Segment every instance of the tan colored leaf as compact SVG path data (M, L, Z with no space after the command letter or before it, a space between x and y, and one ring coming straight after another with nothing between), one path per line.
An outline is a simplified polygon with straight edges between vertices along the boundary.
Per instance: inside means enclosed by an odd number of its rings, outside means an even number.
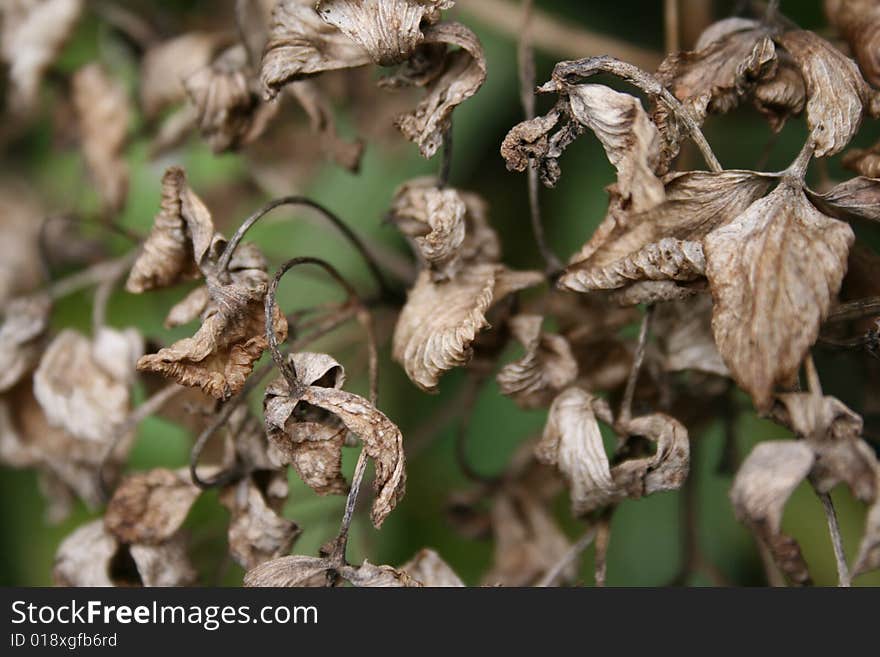
M502 394L512 397L520 405L526 408L533 408L543 406L550 402L558 392L573 382L578 377L578 366L567 340L561 335L544 333L540 330L544 319L539 315L522 314L512 318L509 323L512 334L525 348L525 356L503 367L496 376L497 381Z
M796 584L810 583L809 571L796 541L781 532L781 522L785 504L792 492L805 478L813 465L814 457L812 450L802 442L771 441L758 444L744 461L734 480L730 495L737 517L748 526L769 549L781 570Z
M244 586L249 587L315 587L326 586L326 577L330 567L325 559L297 555L283 557L263 563L248 571L244 577Z
M865 530L853 568L853 577L880 568L880 501L870 508L867 516Z
M569 551L570 543L545 506L521 488L497 494L493 502L491 514L492 528L495 542L492 567L483 579L484 584L491 586L532 586ZM569 566L562 574L561 579L570 581L576 576L575 566Z
M142 252L132 268L126 286L128 292L139 293L148 290L165 287L198 275L198 268L209 251L215 232L210 213L204 204L188 186L185 173L180 167L170 167L162 178L162 199L160 212L156 215L151 233L144 244Z
M316 8L318 13L325 22L337 28L366 50L374 62L382 66L390 66L401 63L410 57L414 50L423 40L423 28L439 19L440 11L449 8L454 4L454 0L318 0Z
M0 330L0 392L5 392L15 385L35 367L40 358L45 334L48 329L51 309L51 300L45 295L36 295L28 297L21 297L8 302L3 308L4 320Z
M207 285L201 285L195 288L180 301L172 307L165 319L164 324L166 328L172 328L184 325L200 317L210 304L210 293Z
M386 565L376 566L365 560L360 567L344 566L339 570L339 574L353 586L358 587L400 588L405 587L422 587L421 583L412 578L408 573Z
M716 347L711 328L712 301L709 295L703 294L686 299L660 305L655 309L651 328L658 341L667 371L674 372L693 370L725 377L730 374Z
M65 329L59 333L46 350L34 375L34 393L45 413L50 424L63 429L78 438L103 444L115 437L115 432L126 420L130 407L130 378L122 379L117 378L118 372L109 371L101 365L92 342L85 336L71 329ZM127 353L125 362L129 365L137 353ZM123 339L122 343L132 347L131 341Z
M137 544L127 547L132 559L135 563L140 580L144 587L169 587L192 586L196 583L198 575L187 554L187 543L183 536L177 535L161 545L152 546Z
M295 522L286 519L272 508L263 493L251 477L230 486L221 493L221 502L229 509L231 517L228 531L230 552L234 560L246 570L250 570L261 564L289 553L301 530Z
M849 226L823 215L811 205L802 191L792 183L783 182L772 194L754 203L734 221L710 233L704 240L708 278L714 299L713 332L720 352L736 381L751 394L757 408L766 410L771 403L774 386L790 379L797 371L807 351L817 338L820 324L827 315L845 273L848 251L855 238Z
M868 178L880 178L880 141L871 147L866 149L854 148L845 152L841 163L847 168L859 174Z
M3 17L0 39L0 57L9 65L10 105L14 112L25 113L36 104L43 75L53 62L75 27L83 8L83 0L7 0L0 8Z
M803 438L815 453L816 461L810 473L810 480L819 492L828 492L839 483L845 482L857 498L869 503L877 499L878 489L877 475L880 465L871 447L861 439L863 428L862 418L837 399L829 396L821 397L808 393L786 393L778 396L776 405L771 410L772 418L791 429L798 437Z
M774 181L772 177L748 171L725 171L720 173L692 172L672 175L666 182L665 201L647 212L632 214L623 208L622 198L613 189L607 217L583 248L571 258L570 265L558 282L561 288L582 292L598 289L612 289L643 280L693 280L701 275L704 266L703 251L697 242L714 229L731 221L767 192Z
M201 491L190 479L189 471L185 469L176 471L160 468L137 473L127 476L114 493L107 507L104 520L106 529L121 542L157 545L170 539L180 528Z
M880 7L872 0L825 0L826 13L833 24L838 28L852 50L866 80L876 87L880 85Z
M477 92L486 79L486 61L481 43L472 31L459 23L440 23L424 29L425 44L446 44L459 48L446 54L442 73L430 80L426 86L427 95L412 112L397 117L395 123L407 139L418 145L421 154L426 158L433 157L442 145L444 136L451 126L451 117L454 109Z
M768 121L774 132L780 133L789 117L800 115L804 110L807 100L807 92L804 79L797 64L789 54L782 50L777 50L777 63L776 72L770 77L764 77L755 87L751 95L752 101L755 107Z
M251 142L262 134L271 118L275 116L280 106L278 102L263 102L251 84L251 73L247 57L247 52L243 45L237 45L223 52L210 64L198 69L184 80L184 87L197 112L199 132L208 142L215 153L238 148Z
M436 280L442 280L454 276L458 268L460 251L466 235L465 217L467 208L461 195L454 189L437 187L430 179L423 178L403 184L395 193L390 212L391 219L406 236L411 239L420 255L437 275Z
M198 387L216 399L225 400L240 391L252 369L267 347L265 331L264 300L266 292L265 283L252 287L237 283L222 285L208 281L211 304L205 315L201 326L193 337L182 339L154 354L143 356L137 363L138 370L156 372L187 386ZM280 342L287 336L287 321L276 307L274 328Z
M140 99L144 113L148 119L153 119L165 109L184 101L186 97L183 81L198 70L210 64L216 51L227 39L224 35L217 33L194 31L172 38L152 46L147 49L141 62L140 81Z
M72 80L72 98L77 117L85 162L97 189L106 214L114 214L121 210L127 197L129 173L124 153L131 116L129 99L126 90L118 81L111 78L100 64L92 63L78 70Z
M438 553L431 549L425 548L416 553L411 559L400 567L401 571L405 572L413 579L428 587L464 587L464 583L446 562L442 559Z
M837 185L823 194L808 191L811 200L823 211L833 216L843 219L850 219L854 218L880 222L880 180L863 177L857 177Z
M488 325L485 315L491 306L510 293L540 283L544 278L537 272L511 272L501 265L481 264L466 268L453 280L435 283L427 270L421 272L399 317L393 340L393 355L395 360L403 365L410 379L425 391L435 391L442 373L468 363L472 355L472 345L478 333Z
M550 111L546 115L522 122L513 127L504 138L500 152L506 163L507 169L511 171L524 172L534 159L534 166L538 169L542 183L548 187L554 187L561 175L558 160L565 148L577 135L577 129L570 125L562 128L553 135L551 133L562 118L562 113L558 108Z
M337 28L323 21L315 9L313 0L279 0L273 12L268 41L263 54L260 75L266 98L272 98L288 83L327 71L356 67L371 63L370 55L366 50Z
M845 148L860 127L863 113L863 105L868 94L867 86L854 61L844 55L825 40L810 31L794 30L776 37L777 42L789 52L798 64L805 81L808 95L806 108L808 125L817 157L831 156Z

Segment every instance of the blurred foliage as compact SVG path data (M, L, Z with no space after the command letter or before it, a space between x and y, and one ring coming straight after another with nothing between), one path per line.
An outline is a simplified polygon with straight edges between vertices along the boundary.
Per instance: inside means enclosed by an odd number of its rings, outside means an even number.
M435 548L468 583L476 583L491 559L491 544L457 537L445 519L448 492L469 487L454 457L454 421L431 437L438 412L454 401L463 378L458 372L445 377L438 396L421 394L389 359L387 345L382 354L380 408L400 425L406 439L428 441L410 464L407 496L379 533L362 517L355 520L350 559L399 564L425 545ZM508 173L497 151L507 130L521 119L514 40L463 14L462 19L478 33L486 49L489 77L481 91L455 112L453 185L481 192L490 202L492 220L502 239L507 263L520 268L541 266L529 227L525 176ZM148 230L158 206L160 177L167 165L183 164L193 187L213 209L221 230L228 231L268 198L246 183L248 163L239 155L214 156L196 136L172 155L151 162L140 116L135 118L127 157L132 173L129 201L120 223L144 233ZM333 209L363 235L403 255L408 251L394 229L382 221L394 189L407 178L434 172L439 162L426 162L402 138L392 148L368 143L360 175L353 175L327 163L298 190ZM676 576L682 557L681 491L623 504L613 518L608 574L608 585L665 585ZM34 472L0 469L0 585L49 585L54 553L62 538L93 515L81 507L60 526L47 526ZM704 553L730 580L743 585L764 584L763 569L751 535L735 520L727 495L732 477L719 473L724 430L719 421L693 437L698 457L693 464L699 518L698 537ZM25 178L51 209L93 212L99 207L75 148L56 145L51 110L64 92L63 84L43 86L45 115L7 147L0 175ZM607 200L603 189L614 176L597 142L588 134L568 149L562 162L564 174L557 189L541 192L549 243L563 259L578 249L603 217ZM499 393L493 379L481 391L468 432L471 463L482 473L500 472L518 445L541 432L545 411L524 411ZM370 283L362 262L329 228L304 220L303 214L285 208L248 234L276 264L292 256L311 255L327 258L363 288ZM577 0L542 0L536 5L572 23L660 51L663 37L662 1L618 0L612 3ZM193 538L193 558L206 584L240 585L242 572L226 559L226 512L210 493L199 501L185 524ZM792 497L785 514L783 529L798 539L818 585L837 583L832 549L820 503L804 483ZM709 121L705 133L725 167L754 167L771 135L766 123L748 109ZM135 87L136 59L106 26L92 18L82 21L56 69L66 74L97 57ZM336 532L344 499L317 497L291 474L292 491L286 513L304 528L296 553L312 554ZM136 297L119 291L111 301L110 324L136 326L162 342L185 335L192 326L166 331L161 322L180 290ZM129 464L132 469L186 464L191 440L183 430L158 418L144 421ZM204 16L213 23L232 8L231 0L128 2L170 33L183 31ZM849 403L859 389L859 378L847 356L822 355L825 390ZM279 299L288 312L339 293L318 279L292 276L284 282ZM848 556L852 558L863 530L864 508L841 486L834 493ZM735 427L741 456L758 440L787 438L784 429L744 412ZM354 375L356 389L365 390L365 358L354 331L326 344ZM801 146L806 128L797 120L786 128L769 155L768 170L784 169ZM89 327L90 295L81 293L61 301L55 313L56 326ZM809 29L824 25L820 0L789 1L781 4L788 16ZM548 78L556 57L538 52L538 83ZM870 145L880 134L876 122L864 127L855 145ZM559 516L572 538L581 531L560 499ZM583 561L582 582L592 584L592 547ZM880 248L880 231L860 229L860 238ZM716 2L715 18L726 16L734 2ZM880 585L880 574L857 579L859 585ZM339 119L349 135L354 131L340 106ZM129 247L123 238L110 238L119 253ZM835 161L827 171L832 178L844 176ZM353 469L355 455L346 453L346 473ZM686 162L698 163L698 154L685 152ZM709 584L697 577L689 584Z

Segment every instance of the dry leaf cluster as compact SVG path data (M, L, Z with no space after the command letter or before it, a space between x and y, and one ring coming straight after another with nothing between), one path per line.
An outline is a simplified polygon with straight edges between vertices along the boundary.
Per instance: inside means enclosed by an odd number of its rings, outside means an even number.
M499 149L508 168L552 188L561 180L564 151L586 132L596 137L615 172L604 218L563 267L522 271L507 266L486 200L449 182L453 114L485 83L488 63L475 32L447 16L454 0L239 0L235 24L146 39L142 44L135 98L110 67L93 61L71 74L67 89L75 139L99 200L103 227L116 230L130 193L126 155L135 114L143 115L155 158L197 133L215 153L245 149L256 171L273 165L255 154L291 129L310 134L316 149L352 172L359 168L363 142L340 137L333 115L340 82L380 67L379 88L424 90L413 108L408 97L381 115L427 158L441 153L441 175L410 179L388 195L388 219L412 248L411 276L385 265L341 219L304 196L285 196L258 210L227 236L180 166L166 168L151 231L130 254L109 260L71 239L48 255L88 265L72 285L20 267L3 272L0 347L0 460L38 470L52 520L62 519L77 499L104 514L73 532L58 549L54 573L58 585L188 585L197 581L187 522L206 489L216 488L228 515L228 547L248 586L464 586L454 569L428 547L400 566L349 563L347 548L352 522L369 495L372 523L378 530L405 498L409 441L378 400L378 347L387 339L392 359L421 392L437 392L445 375L460 368L466 381L457 454L474 487L450 493L448 522L465 538L493 540L494 555L481 583L508 586L572 584L579 579L579 555L595 542L596 582L602 585L616 507L689 485L692 445L718 407L729 409L748 399L759 414L789 430L791 439L759 442L738 467L729 492L735 514L755 535L773 570L795 585L811 582L810 566L782 521L786 502L802 482L813 488L829 518L841 583L880 566L880 466L859 413L823 391L812 353L820 342L880 354L877 255L857 243L854 225L880 220L880 147L851 147L864 121L880 117L880 5L866 0L828 0L824 5L839 42L799 28L776 9L710 24L692 49L668 54L653 74L606 55L559 63L536 92L554 104L535 116L525 67L526 119L510 129ZM8 112L20 122L40 103L41 85L88 4L72 0L11 0L3 5L1 58L8 69ZM244 236L264 215L280 205L308 206L328 219L367 261L379 293L362 295L327 261L300 256L279 267ZM482 476L467 463L464 440L473 399L490 379L515 405L546 411L545 427L495 479ZM783 171L725 169L702 131L708 121L743 107L755 108L774 132L803 119L807 136L796 158ZM140 421L157 413L195 433L190 469L125 470ZM318 495L345 498L339 532L316 556L291 554L303 529L285 514L291 475ZM164 322L169 329L194 324L190 337L146 340L139 330L108 325L107 299L121 283L130 295L177 290ZM346 292L345 302L322 305L319 320L283 310L276 291L289 269L315 265ZM346 389L346 368L332 355L312 351L312 342L354 319L367 353L370 392L362 395ZM863 538L850 568L843 554L830 492L840 484L869 509ZM52 302L74 290L95 286L92 330L53 329ZM841 182L807 183L811 168L836 155L858 176ZM552 507L563 491L584 536L574 541L560 526ZM22 254L53 244L47 228L18 238ZM6 223L39 213L24 200L3 210ZM353 476L343 472L345 450L359 453ZM530 187L535 230L541 223L536 183ZM615 77L633 93L591 79ZM262 417L246 402L262 395ZM134 405L138 386L151 394ZM640 325L637 338L621 330Z

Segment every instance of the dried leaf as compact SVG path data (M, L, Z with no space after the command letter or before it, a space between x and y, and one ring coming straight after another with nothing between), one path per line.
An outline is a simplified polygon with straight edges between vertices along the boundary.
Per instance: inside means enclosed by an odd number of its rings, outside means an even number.
M782 50L777 50L777 63L776 72L769 78L765 77L756 85L751 95L754 106L768 121L771 127L776 133L780 132L790 117L800 115L804 110L807 100L807 91L803 77L794 59L786 52Z
M179 302L172 307L165 319L164 324L166 328L171 328L184 325L200 317L205 311L209 305L211 300L209 290L207 285L201 285L193 290Z
M488 325L485 315L491 306L510 293L540 283L544 278L537 272L512 272L499 264L480 264L466 268L453 280L435 283L427 270L421 272L399 317L393 340L393 355L395 360L403 365L410 379L425 391L435 391L442 373L468 363L472 355L472 345L478 333Z
M868 178L880 178L880 141L871 147L866 149L862 149L856 148L848 150L843 156L842 163L845 167L859 174Z
M428 587L464 587L464 583L446 562L434 550L425 548L416 553L410 560L401 566L400 570L406 573L413 579Z
M290 84L287 88L292 96L294 96L309 117L311 130L319 136L323 148L337 164L350 171L355 172L359 170L365 144L359 139L352 142L344 140L338 133L332 106L323 93L312 80L299 80Z
M423 40L423 28L439 19L440 11L452 7L455 0L318 0L316 8L318 13L325 22L337 28L365 49L373 61L382 66L390 66L401 63L410 57L413 51Z
M0 41L0 56L9 66L10 93L9 98L11 109L16 113L24 114L34 106L38 100L39 86L45 72L51 65L75 27L83 8L83 0L7 0L0 9L2 16L2 37Z
M823 212L842 219L862 219L880 222L880 180L863 177L857 177L837 185L821 195L808 190L810 198Z
M356 587L374 587L385 588L392 587L396 588L403 587L422 587L421 583L412 578L408 573L386 565L376 566L365 560L360 567L344 566L339 570L340 576Z
M246 570L250 570L261 564L289 553L301 530L295 522L285 519L271 507L263 493L252 478L247 478L227 488L221 495L221 502L230 510L229 540L230 552L234 560Z
M227 39L223 34L195 31L186 33L154 45L147 49L141 62L140 81L140 91L141 105L147 118L152 120L165 109L184 101L186 97L183 81L200 69L210 64L216 51Z
M139 370L157 372L186 386L199 387L207 394L219 400L226 400L240 391L257 360L261 357L268 345L265 333L264 300L267 286L262 283L253 287L237 283L217 284L209 279L208 284L211 303L203 319L203 323L193 337L182 339L154 354L143 356L136 365ZM280 342L287 336L287 321L276 307L274 328Z
M875 86L880 86L880 25L880 7L872 0L825 0L825 8L830 20L838 28L852 50L863 74L868 82Z
M105 212L109 215L115 214L123 208L127 196L129 173L124 154L131 114L127 92L119 82L111 78L100 64L92 63L77 71L72 80L72 95L79 126L79 132L86 164L100 196Z
M348 36L331 25L323 21L315 9L313 0L279 0L273 12L268 41L263 54L260 75L266 98L273 98L288 83L327 71L362 66L370 63L371 59L368 52Z
M210 249L215 232L210 213L204 204L188 186L185 173L180 167L170 167L162 178L162 199L160 212L156 215L151 233L144 244L142 252L132 268L126 286L127 291L134 293L165 287L198 275L198 268Z
M806 352L816 339L845 273L848 251L854 240L851 228L818 212L809 202L801 189L789 182L783 182L772 194L754 203L734 221L710 233L704 240L708 278L714 299L713 332L720 352L737 383L750 393L758 409L767 409L771 403L774 386L787 381L796 373Z
M260 564L246 573L244 579L244 586L249 587L313 587L326 586L326 576L330 566L325 559L302 556L287 556Z
M187 545L183 536L177 535L165 543L155 546L137 544L129 546L129 551L143 586L148 587L166 587L193 586L199 576L191 563L187 554Z
M667 371L674 372L693 370L725 377L730 374L716 347L711 328L712 301L710 296L703 294L686 299L660 305L655 310L652 322L652 331L657 338L663 355L664 365Z
M95 345L85 336L71 329L65 329L59 333L46 350L34 375L34 393L45 413L50 424L63 429L78 438L103 444L113 439L117 430L126 420L130 407L130 376L119 378L120 371L109 370L102 365ZM120 343L128 352L120 364L122 370L128 370L143 347L142 340L120 336ZM71 372L76 372L76 378L71 378Z
M868 95L867 86L854 61L844 55L825 40L810 31L794 30L776 37L777 42L789 52L798 64L805 81L808 95L806 108L808 125L817 157L831 156L845 148L857 131L861 124L864 103Z
M699 240L716 228L730 222L766 193L774 181L772 177L748 171L725 171L720 173L692 172L672 175L666 182L665 201L652 209L642 213L631 214L623 209L621 196L613 192L608 214L593 236L571 260L559 283L562 288L582 292L598 289L612 289L643 280L693 280L703 274L704 260Z
M810 582L810 575L797 542L781 532L781 522L785 504L792 492L808 474L814 462L813 452L805 443L772 441L758 444L744 461L734 480L730 495L737 517L751 528L770 550L778 566L796 584L806 584Z
M561 335L544 333L540 330L544 319L539 315L530 315L524 314L513 317L509 322L512 335L525 347L525 356L503 367L499 372L496 378L502 394L512 397L520 405L526 408L533 408L547 405L558 392L573 382L578 377L578 366L567 340Z
M176 471L160 468L141 472L126 477L114 493L107 507L104 520L106 529L123 543L157 545L170 539L180 528L201 491L190 479L189 471L185 469Z
M51 302L47 295L36 295L14 299L4 306L4 322L0 328L0 392L6 392L35 367L40 358L43 345L43 339L48 328L51 309Z
M853 568L853 577L880 568L880 501L871 507L867 516L865 530Z

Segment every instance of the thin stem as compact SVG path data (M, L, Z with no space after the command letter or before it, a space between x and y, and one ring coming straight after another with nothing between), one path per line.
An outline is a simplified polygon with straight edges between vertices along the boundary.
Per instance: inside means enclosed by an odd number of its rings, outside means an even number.
M576 561L593 542L597 534L597 528L594 526L588 529L571 547L562 557L539 581L535 586L538 587L550 587L555 585L563 571Z
M839 587L850 587L851 581L849 570L846 560L840 528L837 515L831 497L829 493L820 493L817 489L816 493L822 503L824 512L826 516L837 566Z
M306 197L300 196L286 196L269 202L245 220L238 229L228 243L217 264L218 272L222 273L227 271L232 257L239 244L248 231L263 217L277 207L288 205L308 207L318 212L339 230L342 235L347 239L363 258L383 295L390 299L398 296L397 292L392 289L385 279L377 261L361 239L342 219L322 205Z
M681 49L680 42L680 26L679 5L678 0L664 0L664 16L665 38L665 45L667 53L677 52Z
M523 23L518 46L518 65L521 101L526 120L535 119L536 111L535 94L536 80L534 54L532 39L533 0L523 0ZM541 213L539 172L533 165L527 168L527 179L531 225L536 244L545 264L547 275L554 276L562 269L561 263L552 251L546 241Z
M594 571L595 573L595 584L598 588L606 586L607 568L607 557L611 534L611 519L614 513L615 507L609 507L603 514L597 525Z
M861 319L874 316L880 316L880 296L861 299L839 305L829 316L825 322L827 324Z
M618 416L618 424L624 431L632 418L632 406L639 374L645 355L648 335L653 314L653 306L648 306L642 321L635 353Z
M558 63L554 69L552 80L538 89L542 92L565 92L566 87L577 84L579 80L588 78L599 73L607 73L623 79L647 94L656 98L664 103L681 122L687 131L691 139L697 146L711 171L720 172L722 168L697 122L691 114L661 83L656 77L633 65L608 56L599 56Z
M118 268L129 268L138 256L138 250L133 250L118 258L93 265L88 268L75 273L48 286L47 292L52 300L57 300L98 284L107 279L116 276Z
M114 289L121 278L125 274L128 269L128 262L121 262L99 283L95 292L92 311L92 317L93 333L97 334L98 330L106 326L106 321L107 309Z
M440 169L438 175L438 186L445 189L449 184L451 173L453 158L453 123L451 117L448 126L443 135L441 162Z
M366 451L362 449L359 455L349 492L347 498L344 512L340 527L330 559L331 563L336 567L346 564L346 554L350 528L356 508L361 486L366 469L368 458Z

